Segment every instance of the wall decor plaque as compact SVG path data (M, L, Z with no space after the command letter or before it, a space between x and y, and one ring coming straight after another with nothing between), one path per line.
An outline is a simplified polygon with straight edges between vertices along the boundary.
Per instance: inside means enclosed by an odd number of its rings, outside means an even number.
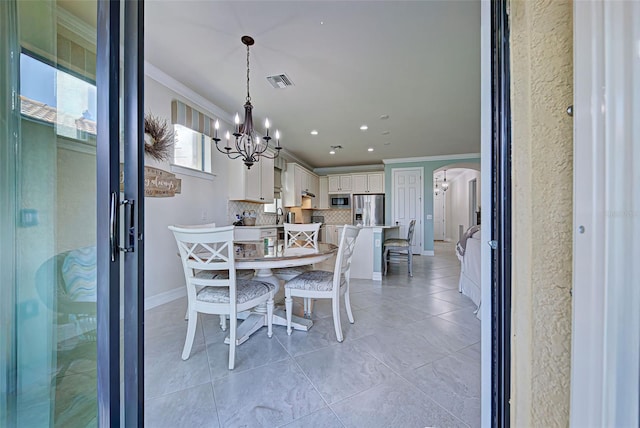
M181 193L181 179L176 178L175 174L154 167L146 166L144 168L144 189L145 197L171 197ZM124 191L124 177L123 164L120 164L120 191Z

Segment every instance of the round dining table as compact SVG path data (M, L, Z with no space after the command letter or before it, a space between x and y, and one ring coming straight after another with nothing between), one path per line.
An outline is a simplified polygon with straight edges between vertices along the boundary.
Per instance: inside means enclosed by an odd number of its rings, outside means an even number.
M284 248L284 240L240 241L234 242L235 260L236 269L254 269L256 279L269 282L275 285L276 289L274 294L277 294L281 284L280 280L274 276L272 269L288 267L295 267L320 263L334 256L338 250L338 246L328 243L318 243L318 249L306 248ZM237 345L241 344L249 338L251 334L267 324L266 305L260 305L253 310L238 317L246 316L237 329ZM292 316L292 327L297 330L308 331L314 323L310 319ZM274 325L286 326L286 314L283 309L278 307L274 310L273 321Z

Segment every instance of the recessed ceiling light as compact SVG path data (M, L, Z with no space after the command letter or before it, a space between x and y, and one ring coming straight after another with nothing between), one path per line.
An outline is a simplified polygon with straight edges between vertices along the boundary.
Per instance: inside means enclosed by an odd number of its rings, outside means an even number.
M390 116L388 114L384 114L380 116L380 120L385 120L389 119Z
M369 152L373 152L375 150L371 147L369 148L368 149Z
M388 131L384 131L383 130L382 135L388 135L391 133Z
M364 131L368 130L368 126L366 124L361 126L360 125L360 130Z
M334 155L336 153L335 150L331 150L329 153L332 155Z
M312 135L318 135L318 131L317 130L313 130L309 133Z

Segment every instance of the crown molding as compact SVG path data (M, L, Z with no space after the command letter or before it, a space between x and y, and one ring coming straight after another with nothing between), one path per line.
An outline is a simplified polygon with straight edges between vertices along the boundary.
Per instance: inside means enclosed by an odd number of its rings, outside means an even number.
M468 154L460 154L448 155L432 156L420 157L406 158L384 159L381 161L385 164L412 163L419 162L440 161L455 160L480 158L480 153L470 153Z
M200 95L174 78L170 76L160 69L147 61L145 61L145 75L177 93L185 98L197 106L211 113L217 118L229 124L233 124L233 116L204 97Z
M313 172L313 167L312 167L306 162L294 155L290 152L283 148L281 151L281 156L284 155L283 158L284 157L287 163L294 163L298 164L302 166L308 170Z
M348 173L359 172L363 172L384 171L384 164L372 164L370 165L345 166L327 167L321 167L313 169L313 172L319 175L339 174Z

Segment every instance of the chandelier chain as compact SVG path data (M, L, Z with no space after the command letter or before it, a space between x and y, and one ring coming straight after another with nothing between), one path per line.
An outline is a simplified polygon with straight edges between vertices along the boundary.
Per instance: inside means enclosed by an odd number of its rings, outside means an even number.
M249 102L251 101L250 93L249 92L250 72L249 52L249 47L247 44L247 94L246 101Z

